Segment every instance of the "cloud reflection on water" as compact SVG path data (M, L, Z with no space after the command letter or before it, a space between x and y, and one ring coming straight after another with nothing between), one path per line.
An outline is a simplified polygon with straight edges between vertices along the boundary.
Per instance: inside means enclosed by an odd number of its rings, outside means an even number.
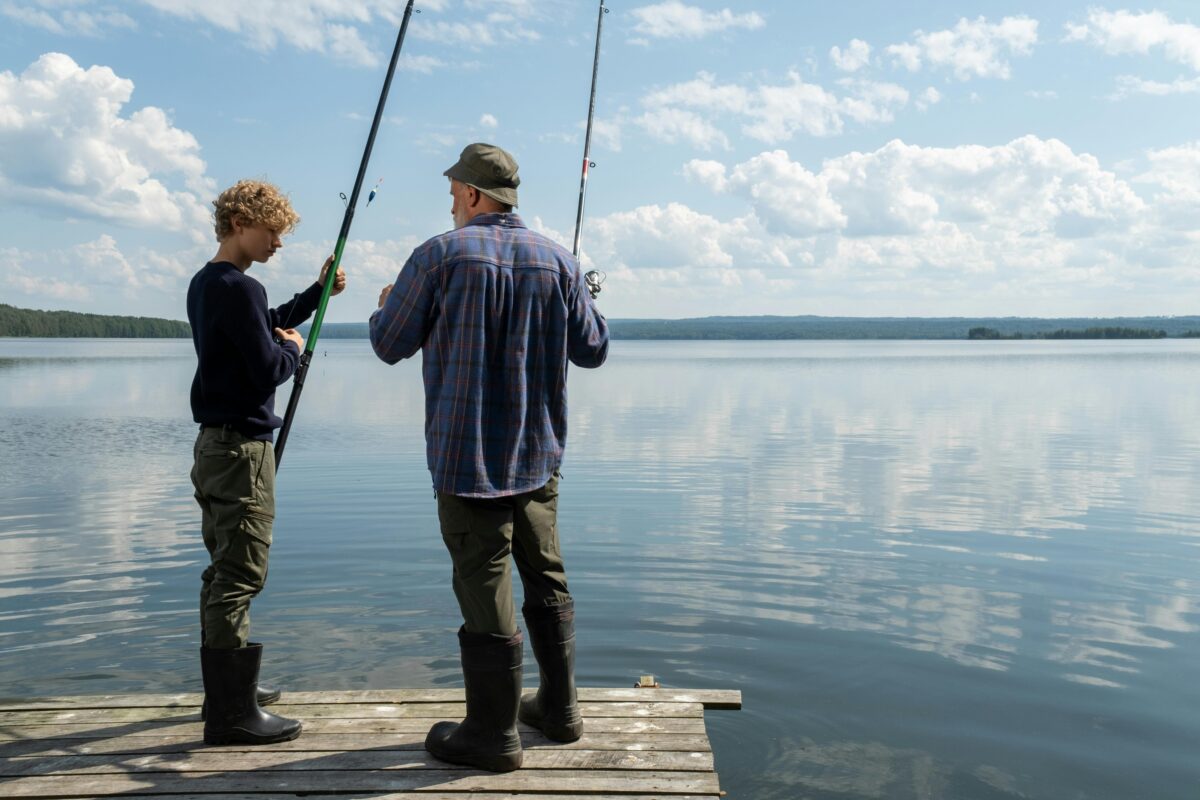
M641 670L681 685L745 688L748 703L721 744L738 754L721 774L766 796L954 797L1063 796L1079 775L1132 775L1153 762L1160 786L1186 785L1199 696L1188 670L1200 651L1200 492L1200 348L1194 343L615 343L602 371L571 370L570 433L560 520L580 626L580 668L584 682L610 686ZM51 343L0 370L0 673L22 692L52 684L57 691L194 688L195 589L203 553L187 474L194 431L186 410L193 359L187 342L122 360L120 342L97 345L104 362L46 358ZM269 591L255 603L256 625L272 642L274 676L298 689L451 684L459 679L452 634L457 622L425 467L420 365L380 366L363 342L329 342L314 363L280 491L281 520Z
M1158 567L1143 551L1170 552L1194 542L1200 511L1200 442L1199 353L1193 348L1084 353L1029 352L1024 358L1000 363L966 343L930 343L928 358L899 343L882 343L873 357L837 357L843 343L686 343L687 359L663 344L627 343L628 361L617 347L609 373L573 373L573 408L588 407L588 425L572 430L574 453L588 470L601 470L605 498L624 490L658 494L675 514L654 515L652 539L670 553L638 591L669 596L679 613L741 614L850 631L881 631L905 647L932 652L967 666L1006 671L1020 657L1062 662L1071 681L1083 670L1099 685L1120 685L1125 663L1083 656L1107 640L1133 651L1172 645L1157 633L1166 608L1174 634L1194 633L1197 589L1190 581L1153 582ZM769 562L784 583L759 592L711 578L698 593L688 574L709 570L714 540L754 564ZM1094 558L1111 567L1110 547L1127 570L1117 584L1071 586L1072 575ZM1053 597L1053 614L1044 615L1045 593Z

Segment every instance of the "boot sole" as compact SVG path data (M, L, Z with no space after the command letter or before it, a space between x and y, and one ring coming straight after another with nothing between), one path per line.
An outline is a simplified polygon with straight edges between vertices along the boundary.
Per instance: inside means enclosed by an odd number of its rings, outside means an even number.
M569 728L549 728L542 730L543 734L548 738L555 741L565 743L569 743L577 741L582 737L582 724L577 727Z
M512 756L487 756L477 757L445 755L438 753L435 749L426 748L437 759L449 763L467 766L473 766L490 772L501 773L515 771L521 767L523 760L523 753L518 753Z
M553 741L564 743L569 743L577 741L582 737L582 724L576 727L553 727L549 726L543 727L527 723L536 728L547 738Z
M290 741L299 737L303 729L298 727L295 731L273 736L256 736L244 731L234 731L227 733L211 735L205 732L204 743L211 745L231 745L235 744L252 745L262 745Z
M581 738L583 731L583 723L581 719L577 722L564 724L560 723L554 724L548 723L544 720L527 715L518 715L518 720L537 729L549 739L563 743L575 742Z

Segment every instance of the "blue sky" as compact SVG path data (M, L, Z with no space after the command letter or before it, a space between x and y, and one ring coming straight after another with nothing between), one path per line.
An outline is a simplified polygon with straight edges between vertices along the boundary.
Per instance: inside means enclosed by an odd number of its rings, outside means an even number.
M603 35L593 161L583 238L584 264L608 274L600 305L612 317L680 317L722 314L922 315L1120 315L1200 313L1200 9L1193 3L1123 4L972 2L906 4L610 0ZM0 301L20 306L183 318L187 279L216 251L208 215L217 190L243 177L267 178L288 191L303 220L278 257L251 270L277 301L308 283L332 245L353 180L404 3L397 0L124 0L0 1ZM368 176L383 181L376 203L358 212L345 260L351 287L330 306L331 321L365 320L415 244L452 226L444 170L469 141L492 141L513 151L521 165L521 212L528 224L569 245L573 230L597 9L591 0L427 0L417 5Z

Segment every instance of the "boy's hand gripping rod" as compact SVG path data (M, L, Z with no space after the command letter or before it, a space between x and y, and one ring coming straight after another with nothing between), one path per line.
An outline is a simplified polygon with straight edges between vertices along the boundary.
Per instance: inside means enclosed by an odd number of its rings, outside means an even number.
M351 196L347 204L340 231L337 238L333 261L326 275L321 296L309 333L305 349L294 377L293 387L275 449L276 470L278 470L302 391L311 360L320 332L323 320L351 226L372 150L413 9L415 0L408 0L394 48Z

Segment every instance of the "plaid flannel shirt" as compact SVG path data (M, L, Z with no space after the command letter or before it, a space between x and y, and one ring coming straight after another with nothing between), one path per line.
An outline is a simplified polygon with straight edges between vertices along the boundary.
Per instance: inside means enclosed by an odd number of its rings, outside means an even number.
M426 408L427 459L436 492L467 497L499 497L530 491L545 485L561 463L567 432L567 361L585 368L599 367L608 355L608 326L587 291L574 256L547 238L526 228L517 214L492 213L476 216L466 226L430 239L411 253L382 307L370 317L370 339L378 357L391 365L422 350Z

